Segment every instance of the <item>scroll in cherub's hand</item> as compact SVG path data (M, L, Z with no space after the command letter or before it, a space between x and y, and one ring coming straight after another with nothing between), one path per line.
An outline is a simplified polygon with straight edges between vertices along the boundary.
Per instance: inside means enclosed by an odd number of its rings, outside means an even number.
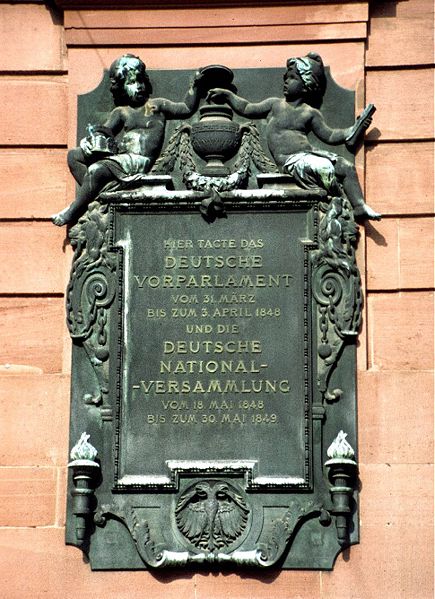
M371 124L373 119L371 118L373 117L366 117L366 118L362 120L361 124L364 129L364 130L368 129L368 128Z
M361 139L363 134L370 125L372 121L372 116L376 110L376 108L373 104L369 104L362 113L357 119L355 123L350 129L349 134L345 141L346 145L350 150L354 149Z

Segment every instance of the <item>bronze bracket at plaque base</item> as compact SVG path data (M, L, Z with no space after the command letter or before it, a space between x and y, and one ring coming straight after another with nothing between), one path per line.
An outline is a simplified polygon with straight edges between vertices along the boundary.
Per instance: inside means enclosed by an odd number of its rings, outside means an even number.
M120 149L136 142L130 131L112 137L109 117L104 126L93 125L69 158L79 185L78 200L53 218L55 224L70 223L69 236L75 253L66 298L67 322L73 344L71 399L71 452L66 541L86 552L93 570L146 569L199 565L235 568L332 569L337 554L359 540L356 446L356 344L362 309L361 282L355 258L358 206L333 179L324 187L302 181L314 162L297 176L287 163L277 167L275 149L265 142L268 124L245 120L237 99L253 92L253 81L262 81L264 98L272 91L281 94L282 74L279 69L232 70L218 65L206 66L191 90L200 89L197 103L184 100L191 111L186 122L173 122L152 159ZM343 131L356 136L352 123L353 93L338 87L326 71L324 119L337 104L344 113ZM79 100L79 134L97 114L116 114L117 107L97 105L95 98L107 97L108 75L98 90ZM90 177L105 182L97 195L85 202L87 178L78 174L85 164ZM144 77L139 59L128 55L115 62L111 69L137 69L136 82ZM151 76L169 96L173 78L165 71ZM319 60L310 54L314 77ZM224 95L226 106L211 103ZM349 160L349 152L342 146L341 155ZM172 111L185 112L176 102Z

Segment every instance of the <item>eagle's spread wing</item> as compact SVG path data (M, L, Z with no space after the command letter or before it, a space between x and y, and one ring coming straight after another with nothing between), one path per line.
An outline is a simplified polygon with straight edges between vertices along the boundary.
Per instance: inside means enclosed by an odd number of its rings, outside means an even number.
M177 513L176 517L178 526L180 530L189 540L194 541L199 540L202 536L207 526L208 518L204 502L198 502L196 503L192 503L188 505L182 510Z
M221 547L225 545L229 545L241 535L246 526L248 518L248 510L244 504L241 497L235 493L226 485L222 485L216 489L217 496L222 498L219 504L215 520L213 535L216 546Z
M180 531L193 543L199 541L203 536L208 524L208 516L206 508L206 503L210 488L207 483L198 483L194 489L182 496L176 509L176 521Z

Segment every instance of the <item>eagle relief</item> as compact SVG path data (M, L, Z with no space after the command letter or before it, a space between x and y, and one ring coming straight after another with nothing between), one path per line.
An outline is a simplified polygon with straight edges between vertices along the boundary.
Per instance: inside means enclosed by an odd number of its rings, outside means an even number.
M212 553L216 550L228 547L234 543L242 534L246 528L250 511L239 492L231 485L222 481L209 481L199 482L190 487L179 499L175 512L176 522L179 530L194 546Z

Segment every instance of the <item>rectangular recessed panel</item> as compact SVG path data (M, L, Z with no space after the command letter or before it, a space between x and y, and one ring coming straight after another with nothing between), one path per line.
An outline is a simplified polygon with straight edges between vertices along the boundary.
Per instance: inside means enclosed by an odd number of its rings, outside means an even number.
M307 211L253 213L233 212L209 224L198 212L142 213L117 211L114 244L122 249L121 345L119 409L118 482L139 482L141 477L168 477L167 461L256 461L254 476L260 480L287 479L286 483L303 484L308 477L308 388L307 373L309 322L307 299L307 266L303 241L307 238Z

